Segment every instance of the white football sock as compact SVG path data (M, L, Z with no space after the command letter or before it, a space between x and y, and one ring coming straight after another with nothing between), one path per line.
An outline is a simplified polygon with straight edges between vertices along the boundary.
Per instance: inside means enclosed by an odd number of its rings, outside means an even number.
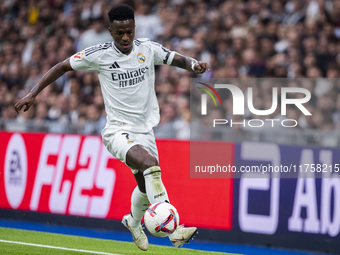
M139 190L138 185L134 190L131 197L131 210L130 215L133 217L130 217L129 224L133 227L137 227L141 220L150 203L149 202L147 195Z
M167 192L163 184L161 177L161 170L159 166L154 166L145 170L143 174L145 179L146 194L151 204L158 202L165 202L165 201L169 202L169 198L168 197Z

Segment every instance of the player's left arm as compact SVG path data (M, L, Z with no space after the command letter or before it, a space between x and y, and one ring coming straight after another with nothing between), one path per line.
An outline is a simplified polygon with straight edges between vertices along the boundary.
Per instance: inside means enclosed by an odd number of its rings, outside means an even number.
M203 62L195 60L195 59L181 55L181 54L176 53L170 65L185 69L189 71L197 73L197 74L201 74L207 71L210 71L210 67L209 67L208 63Z

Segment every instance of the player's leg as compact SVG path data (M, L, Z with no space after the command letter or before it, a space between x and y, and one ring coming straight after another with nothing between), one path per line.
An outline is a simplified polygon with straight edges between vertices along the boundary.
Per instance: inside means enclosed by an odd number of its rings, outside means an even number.
M169 238L171 242L174 246L178 248L182 247L185 243L189 243L189 242L194 236L197 232L197 228L195 227L189 227L179 226L173 234L169 236ZM153 155L154 159L157 159L157 161L152 163L156 166L158 166L158 153L157 148L153 134L152 133L145 137L148 139L143 143L147 146L149 152ZM141 190L144 188L143 184L144 184L143 176L145 178L145 188L147 191L148 185L148 175L145 176L145 170L144 170L143 175L135 175L137 183ZM138 158L148 157L143 151L139 151L136 153L142 153L138 155ZM156 182L154 180L150 178L152 183ZM144 169L147 169L148 166L144 166ZM142 162L138 163L142 165ZM166 200L169 201L168 197ZM160 168L157 170L156 171L160 170ZM166 201L164 200L159 200L162 201ZM160 180L160 176L159 174L159 178ZM163 182L162 185L164 187ZM133 147L137 148L136 146ZM159 201L154 201L157 202Z
M145 211L149 205L150 198L157 197L159 202L161 198L167 199L167 194L163 184L160 178L160 170L157 159L154 158L142 145L136 144L129 149L126 155L125 163L133 170L137 185L132 194L131 201L131 209L130 214L124 216L122 222L131 232L135 243L141 250L148 250L148 240L141 226L141 220ZM156 166L156 170L159 176L153 176L157 178L156 182L153 178L144 177L144 172L149 173L147 169L155 169ZM162 187L161 195L155 194L159 189L154 188L155 185ZM157 202L155 199L151 199L151 203ZM152 176L152 170L149 175Z
M127 165L134 169L138 169L144 175L135 175L138 186L142 189L145 187L146 194L151 204L158 202L169 202L168 195L161 178L161 170L158 164L158 160L149 152L142 146L137 144L137 145L131 147L126 156L126 161Z
M122 224L131 232L133 239L138 248L144 251L148 249L148 241L147 237L144 232L140 221L143 215L143 210L146 210L149 204L145 191L145 188L142 187L145 184L137 186L132 193L131 200L131 209L130 214L124 215L122 220ZM112 130L108 127L105 127L102 133L103 142L109 152L115 157L120 160L124 163L126 163L126 155L128 150L134 145L139 143L134 134L129 132L130 133L120 130ZM143 177L142 173L135 169L131 169L133 173ZM144 183L144 181L139 181L140 184Z
M141 192L139 187L137 185L132 193L131 200L131 207L130 214L124 215L122 221L123 225L129 229L133 237L133 239L138 248L144 251L148 249L148 240L145 234L141 225L141 220L145 212L149 205L149 201L147 197L146 193Z
M131 226L136 227L140 224L142 218L150 203L146 194L145 188L145 184L143 174L140 172L138 172L134 174L134 176L138 185L134 190L131 197L131 208L130 212L131 218Z

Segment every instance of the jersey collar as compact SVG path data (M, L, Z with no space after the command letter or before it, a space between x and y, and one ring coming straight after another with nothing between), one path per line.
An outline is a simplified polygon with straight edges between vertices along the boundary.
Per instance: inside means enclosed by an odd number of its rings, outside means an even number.
M112 41L112 47L116 53L117 55L122 56L128 56L133 52L135 51L135 41L133 41L132 45L132 49L129 55L126 55L119 50L115 45L114 41Z

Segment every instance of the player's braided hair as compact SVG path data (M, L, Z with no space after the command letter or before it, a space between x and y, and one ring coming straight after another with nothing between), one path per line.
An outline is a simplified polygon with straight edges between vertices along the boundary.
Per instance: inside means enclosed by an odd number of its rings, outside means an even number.
M115 20L119 20L120 21L132 19L134 20L134 11L130 6L126 5L119 5L111 8L111 9L108 13L108 15L110 23L111 23Z

